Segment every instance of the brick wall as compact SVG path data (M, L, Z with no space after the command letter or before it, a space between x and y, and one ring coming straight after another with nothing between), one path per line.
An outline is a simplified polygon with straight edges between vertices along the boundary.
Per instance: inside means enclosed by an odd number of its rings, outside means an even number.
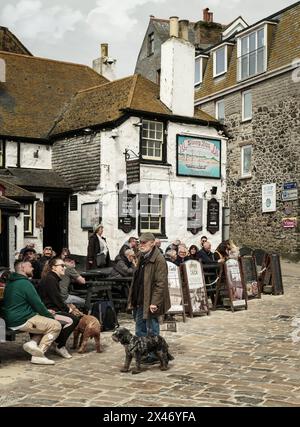
M295 181L300 185L300 83L292 81L291 72L251 86L253 109L253 117L251 121L242 123L242 96L241 91L225 96L225 122L232 137L228 143L227 182L228 196L230 203L231 225L230 236L240 244L277 251L283 254L297 255L300 259L300 241L299 226L295 229L283 229L282 224L282 218L299 216L299 201L283 202L281 198L283 183ZM261 185L269 183L277 183L277 211L273 213L262 213ZM253 153L251 168L252 178L241 179L241 146L252 143ZM214 115L214 102L210 102L200 107L207 112Z
M52 163L53 169L59 173L66 181L71 186L74 191L92 191L96 189L100 182L100 132L96 135L90 135L79 137L75 137L55 142L53 146L52 159Z

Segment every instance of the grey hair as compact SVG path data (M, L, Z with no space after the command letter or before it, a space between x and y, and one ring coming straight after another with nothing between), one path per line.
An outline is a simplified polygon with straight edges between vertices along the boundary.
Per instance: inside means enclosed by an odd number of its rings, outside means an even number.
M130 256L130 255L134 256L135 254L135 252L131 249L126 249L124 253L126 257Z

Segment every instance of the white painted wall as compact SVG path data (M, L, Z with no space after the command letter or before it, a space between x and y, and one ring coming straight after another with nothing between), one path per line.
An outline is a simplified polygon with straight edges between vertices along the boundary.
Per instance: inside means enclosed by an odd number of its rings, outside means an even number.
M13 141L6 141L6 146L5 151L6 149L5 157L6 155L6 162L5 160L6 166L7 167L17 167L17 152L18 146L17 142Z
M201 126L170 123L168 129L167 146L168 156L167 160L172 166L146 165L141 165L141 182L132 184L127 188L133 193L149 193L166 195L166 234L168 239L162 243L163 249L171 242L178 238L182 240L188 245L195 244L199 245L200 235L206 235L212 243L213 250L220 243L222 236L222 196L225 192L226 156L226 139L222 138L222 163L221 170L222 180L215 179L180 177L176 177L176 134L186 134L196 136L221 138L215 129ZM139 148L139 128L132 125L140 119L132 117L118 128L118 137L112 138L111 131L101 131L101 183L95 192L83 194L78 194L78 212L69 212L69 244L71 252L82 255L86 255L88 240L88 232L81 230L81 204L101 200L103 204L103 213L104 235L107 239L112 259L116 256L122 244L130 237L138 235L138 217L137 221L137 229L126 235L122 230L118 230L118 197L116 185L121 180L126 183L126 167L124 153L125 149L129 148L138 154ZM205 198L203 205L203 229L196 237L187 231L187 199L193 194L198 194L201 198ZM212 236L206 229L207 202L211 197L210 188L215 185L218 189L216 197L220 203L220 231Z
M20 152L20 164L22 168L50 169L52 168L51 159L51 147L48 145L42 145L26 143L21 143Z
M195 63L195 47L190 43L180 38L172 37L162 44L161 49L161 68L160 91L160 99L175 115L190 116L194 116L194 85Z

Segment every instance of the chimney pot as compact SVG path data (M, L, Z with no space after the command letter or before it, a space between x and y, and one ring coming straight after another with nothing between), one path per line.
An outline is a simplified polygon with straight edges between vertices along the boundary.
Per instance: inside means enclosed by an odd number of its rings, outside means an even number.
M209 22L209 8L205 8L204 10L203 8L203 21L208 22Z
M179 23L179 37L187 41L189 40L188 35L188 29L189 21L187 20L180 20Z
M170 17L170 37L177 37L178 39L179 33L179 29L178 20L179 18L175 16L171 16L173 17Z
M213 22L213 12L208 12L208 22Z
M106 43L102 43L101 46L101 58L108 57L108 44Z
M4 59L0 58L0 82L6 82L6 64Z

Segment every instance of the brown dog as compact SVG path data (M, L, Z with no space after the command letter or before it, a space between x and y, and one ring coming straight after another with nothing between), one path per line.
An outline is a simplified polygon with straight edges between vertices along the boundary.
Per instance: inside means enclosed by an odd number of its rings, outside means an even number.
M75 329L74 334L73 349L76 349L78 346L79 335L81 334L78 353L85 353L87 345L89 338L94 338L96 346L97 353L101 353L100 342L100 333L101 327L100 323L97 318L91 315L83 315L81 318L79 323Z

